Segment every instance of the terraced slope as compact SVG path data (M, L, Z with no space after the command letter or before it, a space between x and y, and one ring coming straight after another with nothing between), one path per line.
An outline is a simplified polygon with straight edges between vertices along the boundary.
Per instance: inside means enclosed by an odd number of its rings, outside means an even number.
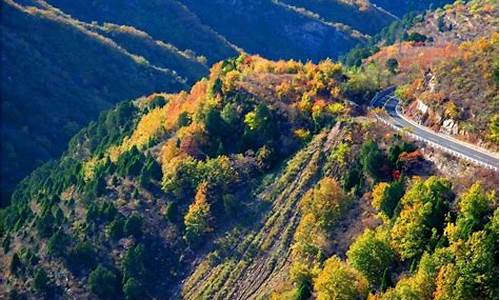
M238 232L238 236L231 239L232 244L217 248L197 263L192 273L183 283L182 297L188 299L258 299L269 297L272 291L279 290L288 282L294 238L301 216L299 202L307 191L325 176L339 179L346 175L346 164L333 160L331 154L340 144L360 133L360 123L339 123L330 130L322 131L303 149L296 154L281 171L268 180L264 180L260 192L255 196L257 201L270 204L270 209L263 214L260 221L255 227L243 232ZM363 198L356 198L338 224L338 230L333 232L331 237L336 243L332 244L328 254L344 255L351 240L364 226L362 220L370 219L374 212L365 206ZM347 160L355 160L355 155L350 155ZM356 140L352 149L357 149L356 143L363 141ZM226 257L224 253L232 253Z

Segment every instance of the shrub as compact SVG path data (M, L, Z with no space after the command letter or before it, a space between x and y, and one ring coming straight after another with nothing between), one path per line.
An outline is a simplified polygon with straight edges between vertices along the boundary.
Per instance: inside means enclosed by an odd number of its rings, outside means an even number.
M123 286L123 292L127 300L142 299L144 299L145 293L145 292L142 286L136 279L132 277L127 280Z
M378 145L373 141L369 140L369 141L364 142L361 148L360 156L360 160L363 168L364 173L369 175L375 179L375 180L379 180L383 175L382 168L384 164L384 156L378 147Z
M103 299L114 299L117 295L117 276L112 272L106 268L102 265L98 265L97 268L90 273L88 281L90 289L94 294Z
M388 70L393 74L396 74L399 67L399 65L398 61L394 58L390 58L386 61L385 65Z
M210 225L211 215L209 202L208 204L207 200L207 196L208 186L206 182L201 183L196 194L194 202L190 205L187 213L184 218L185 230L184 238L189 245L196 247L200 242L202 237L213 230Z
M374 288L380 287L383 278L381 275L389 269L394 259L394 252L387 241L376 236L375 232L367 229L363 234L356 239L351 245L347 253L348 263L363 274Z
M314 281L314 289L318 300L349 299L365 299L368 295L368 283L361 273L351 267L335 256L330 258L326 261L323 269Z
M46 293L48 289L50 283L47 274L43 268L37 268L35 272L33 283L33 286L35 290L39 293Z
M127 219L124 225L124 231L127 236L133 235L135 238L139 238L142 236L143 232L143 219L139 214L134 212Z

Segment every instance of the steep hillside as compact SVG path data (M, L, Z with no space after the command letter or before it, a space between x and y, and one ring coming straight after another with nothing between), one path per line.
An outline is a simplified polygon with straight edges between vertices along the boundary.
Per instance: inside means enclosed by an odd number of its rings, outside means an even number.
M204 64L168 45L157 42L145 34L132 29L109 25L99 26L79 22L39 2L38 8L19 5L15 2L6 0L2 2L1 42L2 46L1 59L2 63L1 82L2 114L2 155L1 186L3 203L16 183L41 163L60 155L70 137L101 112L118 102L156 91L179 91L208 71Z
M215 1L208 5L204 2L192 0L184 0L185 5L197 14L204 23L209 25L249 53L257 53L272 59L296 59L317 61L329 57L335 58L340 54L345 52L358 43L365 41L366 37L351 28L325 22L315 17L300 13L282 2L266 0L251 1L247 0L233 1Z
M189 249L198 249L205 238L211 239L211 231L215 228L220 232L238 220L228 217L245 207L242 218L250 221L261 205L248 195L257 184L262 173L277 165L305 142L313 132L335 120L336 116L348 113L339 85L345 80L341 66L328 61L318 66L293 62L273 63L257 57L240 57L214 66L210 79L197 83L189 94L184 92L176 95L157 94L131 103L126 102L101 117L72 139L69 150L61 160L45 165L20 184L13 197L13 204L2 213L4 249L11 253L22 251L40 253L38 267L14 271L3 291L9 286L36 294L29 279L43 268L53 280L54 288L46 291L84 297L91 291L100 295L89 281L89 273L100 263L108 269L122 270L122 256L137 248L132 243L145 248L149 260L146 273L158 278L153 280L134 274L134 280L139 280L149 295L169 295L191 258ZM194 195L201 206L208 205L212 207L206 226L182 216L197 208ZM118 233L116 242L111 242L109 232L104 230L114 218L125 221L126 233ZM79 254L97 257L88 262L78 261ZM29 239L40 239L33 248L27 249ZM102 213L103 209L111 213L106 218ZM149 269L156 264L162 269ZM266 85L273 80L277 85ZM302 99L304 93L310 97Z
M430 9L435 9L441 7L446 4L452 3L455 1L443 0L403 0L399 1L385 0L369 0L376 6L382 8L396 15L401 17L409 12L414 11L424 11Z
M450 287L470 276L484 276L485 282L467 281L459 291L466 296L479 289L483 300L495 292L495 243L494 219L490 220L495 206L495 174L454 161L392 133L369 117L356 116L360 111L349 95L370 95L371 77L348 72L340 65L328 60L318 64L283 61L274 62L255 56L241 55L213 66L209 77L196 83L189 93L157 94L120 104L84 129L72 139L63 157L38 169L18 186L10 206L0 211L2 247L0 254L2 277L0 297L58 298L195 299L253 299L262 297L307 299L312 292L319 297L330 292L349 293L346 299L371 296L389 300L391 295L406 292L430 294L435 291L444 297L454 292ZM373 242L382 250L365 256L377 262L372 270L357 261L358 249L366 250ZM456 246L464 242L480 258L471 262ZM450 180L443 178L418 179L411 176L447 175L447 171L460 175ZM330 291L324 286L330 281L356 288ZM443 173L421 153L447 163ZM468 213L469 203L479 203L480 211ZM480 183L464 193L472 184L471 173ZM382 281L369 272L386 273ZM424 267L430 260L433 264L432 272ZM440 253L446 254L447 261L438 260ZM418 280L428 283L424 292ZM411 240L416 244L405 244L400 241ZM484 267L470 271L476 264ZM454 192L464 196L456 199Z
M475 0L465 5L457 3L427 14L412 26L405 35L408 41L383 48L366 60L365 64L376 63L370 67L379 69L382 84L387 85L391 83L399 85L398 94L405 102L406 113L417 121L432 128L497 152L498 150L498 5L495 1Z
M237 55L241 50L274 59L289 58L318 61L328 57L337 58L359 44L365 44L368 38L398 18L383 9L396 5L374 6L368 1L291 1L264 0L258 1L178 1L170 0L148 1L119 1L21 0L4 0L6 9L2 10L2 15L16 9L11 15L23 14L18 18L7 16L3 18L2 27L6 33L3 42L8 45L1 58L7 63L2 73L5 112L14 115L32 111L42 112L39 116L48 122L42 122L36 118L3 124L7 142L1 156L7 163L2 166L2 198L4 203L15 184L37 165L59 155L69 137L110 104L160 90L177 91L195 82L207 73L207 66L217 61ZM25 72L17 72L29 65L36 77L33 81ZM40 32L37 26L39 20L44 20ZM21 27L16 24L22 19L27 19ZM52 103L43 109L39 103ZM22 51L12 51L14 44ZM53 37L61 35L61 39L56 41ZM31 36L36 30L38 37ZM32 124L44 124L39 127Z
M237 54L235 47L223 37L209 27L200 22L199 18L180 2L171 0L147 1L116 1L110 2L101 0L89 2L65 0L48 0L47 2L78 19L90 23L94 21L101 23L111 23L134 27L149 34L154 39L169 43L182 50L190 50L207 58L210 65L217 61Z
M382 10L375 7L368 1L345 1L329 0L317 1L295 0L288 0L283 2L316 15L321 18L329 22L345 24L365 34L374 35L378 33L381 29L397 19L398 18Z
M234 1L197 1L185 0L181 1L165 0L144 3L134 2L117 2L95 1L89 3L66 0L48 0L49 3L78 19L88 22L110 23L131 26L148 33L155 39L169 43L182 50L192 50L198 55L205 56L210 64L221 59L235 54L235 49L240 48L249 53L259 54L272 59L283 59L319 60L328 57L336 57L346 52L356 44L365 42L368 35L374 35L397 19L390 11L395 11L398 17L414 10L422 11L432 5L436 7L452 1L425 1L414 5L410 3L378 3L374 5L369 1L352 1L334 0L306 1L288 0L284 1L270 0L250 1L246 0Z
M179 1L165 0L145 3L123 2L119 4L102 1L94 1L91 5L67 0L49 0L50 3L77 18L87 21L107 22L132 26L149 33L153 38L171 43L180 49L191 49L198 55L207 56L209 64L234 54L236 46L250 53L260 54L269 58L292 58L305 60L310 59L317 60L328 57L334 57L346 51L355 44L364 40L363 36L349 28L334 26L317 18L302 14L279 3L267 0L261 1L213 1L209 2L197 1Z

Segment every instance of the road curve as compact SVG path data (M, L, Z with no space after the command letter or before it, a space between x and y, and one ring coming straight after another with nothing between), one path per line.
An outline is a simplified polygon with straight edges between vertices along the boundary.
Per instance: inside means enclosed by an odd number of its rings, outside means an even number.
M464 159L481 166L498 171L499 163L498 156L491 154L484 150L477 149L477 147L471 146L453 139L444 135L434 132L406 118L401 112L398 99L394 95L394 86L378 93L370 102L370 106L376 108L384 108L388 115L377 115L378 119L397 130L407 129L409 135L432 146L440 149L457 157Z

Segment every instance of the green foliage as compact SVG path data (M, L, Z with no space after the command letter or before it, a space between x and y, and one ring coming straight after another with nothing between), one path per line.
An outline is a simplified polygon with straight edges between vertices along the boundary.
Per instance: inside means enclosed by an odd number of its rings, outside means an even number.
M382 275L387 269L389 269L394 261L395 257L394 253L387 240L377 237L376 233L370 230L366 230L363 234L356 239L351 245L347 253L348 263L363 274L368 280L372 287L376 288L384 284Z
M66 254L67 246L69 245L70 241L69 237L66 235L62 229L61 229L57 231L56 231L50 238L47 243L47 254L51 256L58 257L62 257Z
M180 198L191 197L194 195L194 191L200 179L200 173L198 170L198 163L193 157L188 157L177 162L168 173L164 174L162 186L165 191L173 193L176 197Z
M176 218L176 211L174 203L170 202L167 205L166 211L165 215L168 221L169 220L171 222L175 222Z
M342 167L346 165L346 161L345 161L351 151L351 146L348 144L343 142L339 144L335 146L335 147L331 153L329 159L330 159L338 163Z
M222 201L223 199L224 210L227 216L235 216L239 214L241 207L239 199L234 195L232 194L226 194L224 195Z
M361 148L360 155L360 160L363 168L363 172L368 175L369 175L376 180L378 180L382 178L384 174L382 168L384 164L385 158L383 152L379 149L377 144L374 141L371 140L364 142Z
M156 108L160 108L167 104L167 102L168 102L166 98L160 95L158 95L154 97L149 104L148 108L150 109L148 110L152 110Z
M452 248L453 258L452 262L445 264L441 269L437 281L436 299L471 299L475 298L482 299L492 299L498 296L498 253L494 249L498 243L498 235L491 236L493 243L488 241L492 233L485 231L478 231L473 233L467 240L459 242L460 247Z
M239 119L240 117L236 109L237 109L235 103L227 103L224 107L221 113L221 116L225 123L231 128L235 128L238 124L240 120Z
M245 137L254 148L257 148L262 145L271 141L273 137L277 134L276 129L274 125L274 120L272 115L270 111L266 105L261 103L256 106L255 110L246 114L244 120L247 127L245 131Z
M68 254L66 259L69 266L74 272L79 272L83 269L89 269L94 267L98 258L96 251L93 245L90 241L78 241L74 247L72 247Z
M125 228L124 230L125 224L125 220L122 215L117 215L113 220L113 221L109 223L106 227L106 234L111 238L115 240L117 240L123 237L124 236Z
M347 54L342 57L342 62L348 66L351 66L360 67L363 61L363 59L365 59L372 55L380 50L377 46L370 46L372 45L367 46L357 45L356 47L350 50Z
M479 183L475 183L470 189L463 193L459 199L458 205L459 211L459 215L456 221L460 238L464 239L471 235L471 233L480 230L488 221L488 219L492 211L492 206L494 202L494 198L490 195L486 195L486 194Z
M499 118L498 114L496 114L492 116L489 123L489 129L488 127L489 132L488 133L488 137L493 143L498 144L499 140Z
M445 216L449 204L449 200L451 193L451 183L445 179L433 176L424 181L417 181L410 187L401 200L401 204L402 210L391 231L391 244L397 251L402 259L406 260L419 257L427 248L430 252L437 242L438 236L442 233Z
M342 177L341 181L343 189L348 192L352 190L354 190L355 194L356 194L361 190L362 180L363 175L358 164L355 164L350 166L350 167L347 171Z
M41 215L37 217L35 224L38 233L40 237L45 238L50 237L53 233L56 227L60 225L63 220L59 219L61 218L56 218L52 212L48 209L46 209Z
M11 260L9 267L9 270L11 274L17 274L19 269L22 267L22 263L17 253L14 253Z
M117 162L116 172L122 176L139 176L143 167L143 164L146 159L143 153L141 152L134 145L131 149L120 156Z
M318 300L338 300L361 299L365 299L368 295L368 282L359 272L340 260L340 259L334 256L330 258L326 261L322 270L314 281L314 289Z
M408 35L405 39L406 41L415 42L424 42L428 39L427 38L426 36L416 32L413 32L409 34Z
M392 164L394 166L400 167L398 165L398 160L400 155L405 152L410 152L414 150L415 148L413 145L401 139L402 138L398 135L394 135L390 146L387 152L387 157L388 159Z
M101 204L91 203L88 208L86 218L88 222L94 222L98 223L107 222L111 221L118 213L117 209L114 207L113 203L109 202L105 202Z
M146 187L146 188L150 186L152 182L152 180L156 181L160 181L162 178L162 171L160 166L158 163L152 156L148 155L146 158L142 168L140 172L140 182L142 186Z
M439 31L442 32L450 31L452 29L452 25L451 24L447 25L444 18L444 15L440 15L437 20L437 26Z
M410 9L401 13L407 13L401 20L395 21L384 28L377 34L373 35L366 45L359 45L353 48L346 54L341 57L342 62L349 67L358 67L362 65L363 60L369 57L379 51L379 44L391 45L402 39L406 34L407 30L411 28L415 24L421 21L422 17L417 14L419 13ZM390 2L391 7L394 7L395 3ZM429 7L421 7L422 11Z
M34 275L33 284L33 288L39 293L46 293L49 287L50 283L49 279L47 275L47 274L43 268L37 268Z
M179 128L187 126L190 124L191 124L191 117L189 113L184 111L180 114L177 120L177 125Z
M135 278L132 277L128 279L127 280L123 286L123 295L124 293L126 299L129 300L140 299L144 299L145 295L145 292L142 286Z
M32 268L38 264L39 260L38 258L33 252L30 248L23 248L14 254L19 258L20 264L17 264L17 270L18 274L33 274L34 269Z
M224 121L221 116L219 110L213 107L209 107L205 113L205 116L204 121L205 127L210 135L217 136L223 136L224 134L225 125Z
M124 231L125 235L129 236L131 235L135 237L136 238L141 238L143 234L143 218L138 213L134 212L127 219L124 225Z
M122 269L124 278L124 282L127 282L131 278L133 278L137 281L141 281L145 278L146 268L146 258L145 247L141 244L139 244L134 247L130 248L126 253L123 259L122 264Z
M388 70L393 74L396 74L398 70L399 66L399 65L398 61L394 58L390 58L386 61L385 65Z
M388 184L384 183L379 184L373 189L372 196L372 205L390 219L394 216L395 209L398 205L401 198L404 194L404 179L399 179L401 180L394 181Z
M91 291L101 299L113 299L117 294L117 288L118 280L116 275L111 271L102 265L100 264L91 272L88 278L89 287Z

